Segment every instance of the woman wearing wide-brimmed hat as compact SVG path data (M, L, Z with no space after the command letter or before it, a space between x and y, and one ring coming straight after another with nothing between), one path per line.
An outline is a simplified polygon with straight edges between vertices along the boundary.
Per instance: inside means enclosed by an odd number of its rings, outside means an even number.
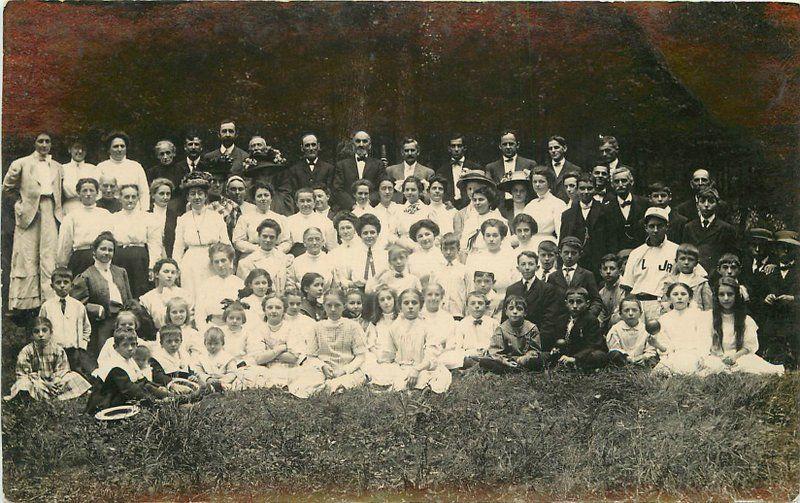
M196 171L185 176L181 184L182 189L186 195L189 205L189 210L178 218L175 233L175 242L173 248L173 257L178 263L182 272L181 285L193 297L187 300L191 303L195 303L198 293L199 286L207 279L213 275L209 265L208 249L211 244L220 242L230 244L226 224L222 216L217 212L207 207L208 193L212 178L209 173Z
M486 248L480 229L483 222L489 219L505 220L497 209L498 196L495 183L483 172L478 170L469 172L463 176L459 182L459 189L470 197L471 202L468 206L461 210L454 220L454 228L456 233L460 232L461 248L461 253L464 261L468 253ZM463 219L458 218L463 215Z
M533 196L533 191L530 180L528 170L513 172L505 176L498 184L498 190L511 194L512 198L502 200L498 207L499 211L508 222L511 222L516 215L523 213L526 206L531 200Z

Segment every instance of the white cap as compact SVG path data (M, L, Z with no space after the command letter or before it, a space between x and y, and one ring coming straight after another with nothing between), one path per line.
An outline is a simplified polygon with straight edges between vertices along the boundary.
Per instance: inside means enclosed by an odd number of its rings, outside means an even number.
M649 217L654 217L659 218L666 222L669 222L669 215L666 209L657 207L651 207L646 210L644 218L646 222Z

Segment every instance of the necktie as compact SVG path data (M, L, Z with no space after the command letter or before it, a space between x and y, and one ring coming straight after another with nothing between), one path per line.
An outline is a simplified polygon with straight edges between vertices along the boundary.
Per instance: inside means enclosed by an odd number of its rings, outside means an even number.
M632 202L631 200L626 200L628 201L623 201L620 205L621 209L622 208L626 207L631 206Z
M66 301L64 298L60 298L60 303L62 314L65 314L66 308Z
M565 278L568 285L572 284L571 283L573 270L575 269L572 267L568 267L566 268L565 269Z
M370 248L369 246L368 251L366 258L364 276L364 280L367 280L371 274L373 277L375 274L375 269L373 255L371 246Z
M710 221L707 219L703 219L702 224L702 225L704 229L708 229L709 225L710 225Z

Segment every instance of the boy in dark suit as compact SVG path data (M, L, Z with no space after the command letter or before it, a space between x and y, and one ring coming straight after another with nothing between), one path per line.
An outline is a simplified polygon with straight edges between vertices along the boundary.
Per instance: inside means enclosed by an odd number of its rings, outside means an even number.
M657 207L667 210L669 217L667 236L668 240L674 243L679 244L683 243L683 234L685 225L688 223L688 219L670 207L672 200L671 188L667 185L661 182L654 182L648 186L648 196L651 207Z
M800 241L795 231L777 231L775 235L775 254L778 265L766 278L766 288L767 294L764 299L765 326L763 332L767 340L765 346L761 351L765 358L784 364L788 369L797 369L800 362L800 301L800 266L797 261Z
M569 288L582 287L588 292L589 300L588 311L598 319L603 312L603 304L600 298L593 272L576 265L582 253L582 245L578 238L568 236L562 240L560 248L562 267L550 275L547 282L557 288L562 296Z
M522 251L517 258L517 268L522 276L521 280L509 286L506 290L506 299L512 296L519 296L525 299L527 307L525 318L539 328L543 350L548 351L553 347L554 339L554 323L561 317L564 310L563 303L556 288L544 282L536 277L536 272L538 268L538 257L534 251ZM504 310L502 320L506 321L506 314Z
M599 267L599 261L603 254L603 239L601 225L601 214L603 210L602 202L594 200L595 188L590 175L582 173L577 178L578 201L574 203L562 214L560 231L559 235L562 239L568 236L576 237L581 241L583 249L579 263L584 268L591 271L597 271Z
M551 362L560 365L585 370L589 370L606 366L608 359L608 349L597 318L589 312L589 294L584 287L571 287L566 292L566 305L569 315L560 326L557 334L564 336L556 341L556 347L552 349L550 354Z
M719 195L715 188L707 188L697 194L699 218L686 224L684 230L683 241L693 244L700 250L700 263L706 271L714 271L719 258L722 254L729 252L735 253L737 246L736 232L734 226L716 216L716 211Z

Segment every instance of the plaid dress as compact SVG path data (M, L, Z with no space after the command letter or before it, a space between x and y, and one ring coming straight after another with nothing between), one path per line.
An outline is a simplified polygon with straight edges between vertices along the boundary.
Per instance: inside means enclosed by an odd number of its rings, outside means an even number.
M61 346L51 341L45 347L40 349L33 343L26 345L20 352L17 359L16 372L16 381L12 387L10 395L5 400L9 400L22 391L28 392L33 399L40 400L54 398L65 400L76 398L82 395L92 387L80 374L71 371L65 351ZM45 383L54 383L61 386L60 392L56 395L51 395Z

